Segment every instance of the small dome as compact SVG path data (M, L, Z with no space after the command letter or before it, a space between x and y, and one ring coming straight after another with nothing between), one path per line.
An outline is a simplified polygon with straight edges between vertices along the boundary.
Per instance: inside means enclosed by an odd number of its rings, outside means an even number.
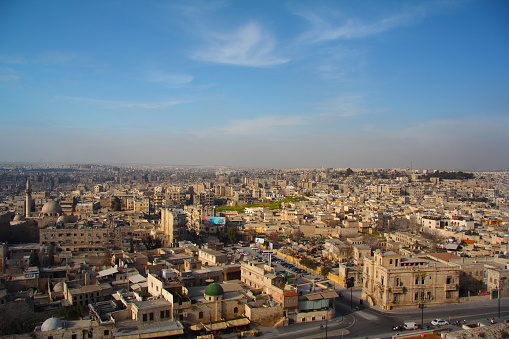
M60 214L62 213L62 209L61 207L56 201L50 200L43 206L41 212L45 214Z
M23 221L24 219L24 217L22 215L18 214L17 213L13 219L13 221Z
M41 326L41 330L42 332L51 331L64 327L64 325L63 321L58 318L52 317L44 321L44 322Z
M53 292L57 293L59 292L63 292L64 288L64 286L63 282L58 282L53 288Z
M205 295L210 296L220 296L224 294L223 288L218 284L217 283L213 283L209 285L208 285L206 289L205 290Z

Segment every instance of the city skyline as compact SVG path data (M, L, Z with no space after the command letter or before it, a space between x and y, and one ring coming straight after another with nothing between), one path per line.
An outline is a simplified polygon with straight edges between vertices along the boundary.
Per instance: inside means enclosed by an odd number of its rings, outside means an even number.
M207 165L264 168L407 168L436 168L471 170L508 169L507 136L509 94L509 4L495 1L361 2L326 1L322 2L232 2L92 1L84 3L23 1L0 4L0 98L2 114L0 159L4 162Z

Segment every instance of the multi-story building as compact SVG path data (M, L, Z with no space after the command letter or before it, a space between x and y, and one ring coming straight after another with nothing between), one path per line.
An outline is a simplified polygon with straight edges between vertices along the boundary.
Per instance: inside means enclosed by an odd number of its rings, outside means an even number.
M162 208L161 211L161 229L166 237L163 242L163 246L170 247L174 246L177 242L183 239L185 234L187 231L187 218L186 213L182 210L178 209Z
M392 251L384 252L377 250L372 258L364 258L363 284L362 297L373 305L378 305L385 309L400 307L416 307L421 303L429 305L439 305L459 302L459 290L460 268L443 263L419 258L406 258Z

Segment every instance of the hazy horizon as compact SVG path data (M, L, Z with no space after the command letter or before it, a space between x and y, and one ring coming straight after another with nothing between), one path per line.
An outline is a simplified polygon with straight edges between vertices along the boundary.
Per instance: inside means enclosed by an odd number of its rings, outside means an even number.
M497 1L393 1L389 2L299 1L195 1L191 2L129 1L45 2L31 0L0 3L0 107L2 112L0 161L8 163L55 163L126 164L180 166L218 166L248 168L426 168L468 170L507 170L509 166L509 113L509 2Z

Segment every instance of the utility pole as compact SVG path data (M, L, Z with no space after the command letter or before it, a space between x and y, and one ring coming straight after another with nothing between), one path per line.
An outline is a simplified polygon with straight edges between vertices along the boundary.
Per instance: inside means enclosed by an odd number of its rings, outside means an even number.
M421 310L421 329L423 329L423 317L424 303L419 303L419 307Z

